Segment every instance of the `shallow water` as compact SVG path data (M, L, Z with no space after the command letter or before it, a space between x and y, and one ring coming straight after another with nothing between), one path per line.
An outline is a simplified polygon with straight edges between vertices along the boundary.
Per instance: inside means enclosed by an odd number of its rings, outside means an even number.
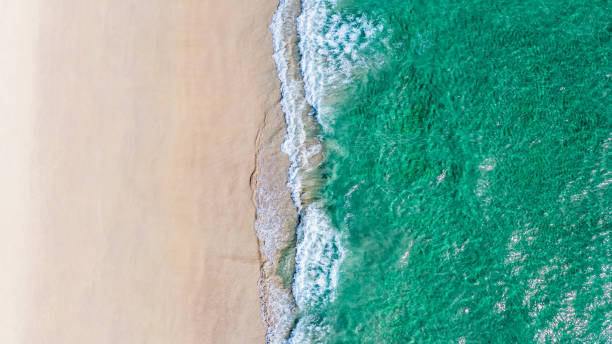
M612 170L612 4L608 1L432 1L304 0L297 25L306 98L321 130L308 132L322 146L323 160L314 173L303 176L294 198L298 198L305 179L313 180L310 200L300 203L302 222L297 231L297 252L293 291L298 310L290 341L294 343L445 343L612 342Z

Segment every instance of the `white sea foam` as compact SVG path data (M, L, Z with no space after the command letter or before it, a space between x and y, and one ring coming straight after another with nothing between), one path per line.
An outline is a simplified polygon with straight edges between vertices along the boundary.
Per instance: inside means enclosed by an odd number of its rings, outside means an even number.
M292 192L292 197L301 217L301 221L297 229L296 272L293 285L293 295L299 310L331 302L337 283L337 271L340 260L339 249L339 233L332 226L320 203L305 204L301 197L310 172L317 168L321 146L315 135L309 134L317 131L313 109L306 99L304 83L299 63L300 57L295 41L297 37L296 12L295 2L281 0L271 26L273 34L275 52L274 56L281 85L282 98L281 103L287 123L287 136L281 148L290 158L290 164L288 184ZM305 338L324 331L313 321L308 321L309 317L303 317L298 322L289 341L296 343L306 342ZM278 335L281 328L268 327L267 342L280 344L285 339Z
M324 209L325 204L321 201L311 202L301 197L307 190L305 185L313 184L313 172L318 166L322 149L316 133L322 124L323 130L329 129L326 123L325 95L333 88L350 82L354 68L365 61L358 52L363 48L363 37L370 38L381 30L382 26L375 26L362 17L343 18L331 11L334 1L324 0L304 0L300 3L296 0L281 0L270 27L274 43L274 56L281 85L281 105L284 112L287 126L287 135L280 149L290 157L288 185L291 189L292 197L301 219L297 229L296 271L292 288L295 304L302 315L293 328L289 343L306 343L317 342L329 329L308 311L323 308L334 300L338 281L338 271L344 252L341 243L341 234L332 224ZM290 305L282 305L287 300L277 299L271 304L262 307L274 310L263 314L275 314L274 319L267 319L267 343L285 343L286 326L295 319ZM275 247L264 244L264 251L272 256ZM290 312L285 317L279 315L284 311ZM299 50L296 42L299 35ZM262 284L263 291L266 284L265 280ZM318 123L314 120L317 113Z
M302 56L301 63L307 100L316 110L319 122L325 130L330 130L332 118L328 113L330 109L325 108L325 96L330 94L333 89L343 86L353 81L354 71L366 69L372 63L378 65L382 63L382 59L364 54L369 45L384 28L383 24L374 24L364 16L342 16L332 10L337 0L302 0L302 12L297 23L300 40L299 45Z
M315 343L328 332L328 326L324 324L316 317L309 315L309 310L320 310L334 300L338 281L338 270L344 253L342 249L340 233L331 226L331 222L320 203L313 203L302 209L302 221L298 229L298 245L296 259L296 273L293 288L293 292L298 307L306 316L300 318L293 330L289 343Z

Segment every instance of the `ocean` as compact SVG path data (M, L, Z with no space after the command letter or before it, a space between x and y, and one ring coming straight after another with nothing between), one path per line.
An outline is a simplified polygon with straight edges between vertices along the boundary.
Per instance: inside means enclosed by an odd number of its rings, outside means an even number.
M612 343L612 99L612 2L605 0L582 1L556 0L427 0L281 0L271 27L288 133L281 149L289 156L288 186L298 213L298 226L280 229L294 238L275 248L278 297L268 295L263 306L270 343Z

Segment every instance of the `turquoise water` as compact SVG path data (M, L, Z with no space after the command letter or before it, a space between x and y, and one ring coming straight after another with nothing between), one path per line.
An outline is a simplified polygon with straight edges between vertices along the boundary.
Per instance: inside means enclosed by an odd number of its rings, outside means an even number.
M612 343L612 169L612 1L521 0L491 1L305 0L298 27L306 94L320 129L313 133L320 142L323 159L309 178L316 180L313 198L303 205L293 289L298 311L290 342L303 343Z

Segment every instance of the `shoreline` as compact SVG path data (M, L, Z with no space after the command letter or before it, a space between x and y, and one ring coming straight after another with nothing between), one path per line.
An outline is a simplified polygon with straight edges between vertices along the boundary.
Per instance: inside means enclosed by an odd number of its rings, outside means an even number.
M311 70L303 70L305 42L310 40L306 27L314 24L311 11L312 3L306 3L308 10L304 13L303 0L280 0L270 27L274 44L274 58L281 89L280 105L284 114L284 138L279 146L277 142L274 154L285 156L272 163L262 164L269 169L282 167L283 174L277 173L276 179L264 178L261 193L273 196L273 202L261 196L257 212L263 217L256 224L262 250L264 259L261 284L262 296L262 312L267 329L266 340L270 344L283 343L287 340L301 342L307 339L307 329L317 325L298 319L297 313L311 307L315 302L327 302L327 293L333 296L340 257L334 257L326 247L329 242L339 245L339 236L331 227L331 222L324 210L324 202L317 197L321 179L319 167L323 159L323 148L318 134L322 128L316 117L316 112L311 103L312 80L306 80L313 76ZM322 270L330 273L333 279L322 286L308 277L316 271ZM287 220L278 222L278 216Z
M255 228L259 241L262 261L260 282L261 311L266 330L266 344L284 343L290 336L297 316L293 286L296 264L296 231L299 223L298 209L293 188L294 183L292 175L295 170L294 156L286 148L292 145L294 133L290 131L293 114L287 111L286 74L299 73L299 59L294 55L298 52L297 45L297 34L295 22L301 10L300 0L279 0L277 8L269 25L270 39L274 46L274 55L277 95L273 111L266 114L266 122L258 138L258 150L256 168L254 197L257 208L257 217Z
M16 51L0 69L6 88L15 90L15 101L0 103L3 113L19 114L8 119L10 131L1 143L23 147L7 164L16 166L4 174L8 192L3 197L3 203L20 200L11 210L15 216L3 218L2 242L8 246L2 297L9 306L0 315L1 336L8 342L117 343L152 342L211 343L253 343L265 341L257 283L260 276L260 253L254 233L254 190L249 180L253 172L253 156L264 157L260 147L275 145L283 125L278 110L279 85L272 58L272 41L269 26L277 1L260 0L247 4L236 1L213 4L175 4L158 0L143 6L135 1L118 3L109 0L93 4L67 0L55 7L38 0L29 0L10 5L9 13L16 13L17 22L30 23L35 16L35 26L1 26L1 35L15 37L7 44ZM8 267L10 261L19 261L20 267ZM268 125L272 118L277 118L275 126ZM23 75L32 77L22 82Z

